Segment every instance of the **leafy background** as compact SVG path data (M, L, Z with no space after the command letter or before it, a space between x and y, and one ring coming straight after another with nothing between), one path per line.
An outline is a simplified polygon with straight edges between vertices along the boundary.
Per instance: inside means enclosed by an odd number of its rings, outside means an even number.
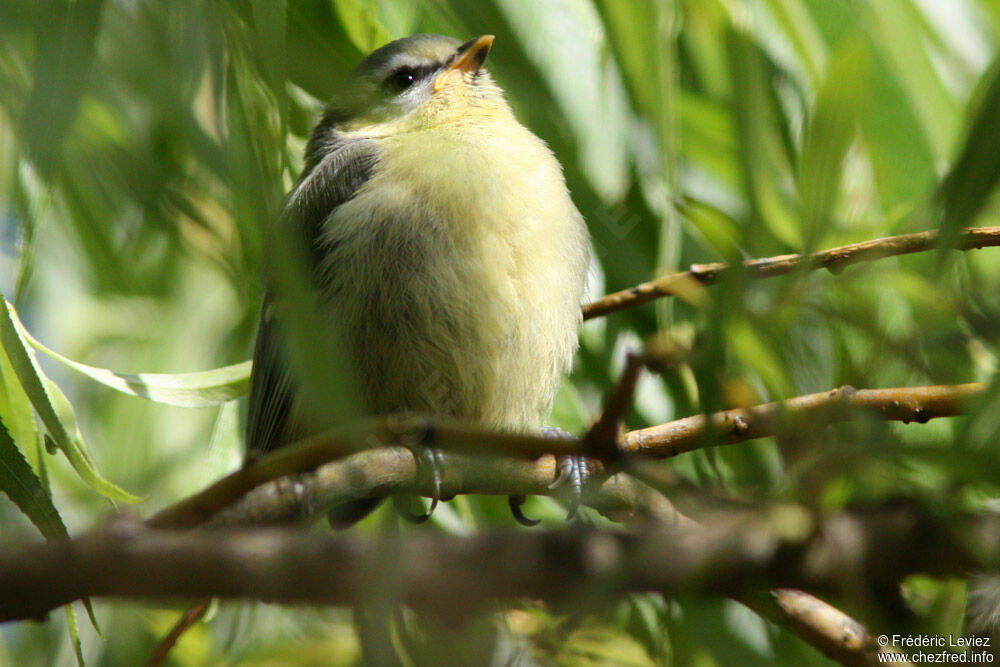
M524 123L548 142L563 164L574 199L588 221L596 252L592 297L695 263L799 252L912 231L991 223L998 213L990 194L1000 173L1000 89L996 59L1000 6L993 0L545 0L236 0L226 1L2 0L0 12L0 287L36 339L72 359L115 372L186 373L235 364L249 358L258 306L262 231L300 168L303 142L324 101L361 56L390 39L418 32L498 36L488 63ZM864 388L996 380L1000 263L988 249L966 253L930 253L852 267L840 275L816 272L751 283L736 273L722 285L587 323L576 370L560 392L552 422L579 433L596 414L628 351L663 338L695 351L679 369L643 380L627 425L633 428L732 405L752 404L848 384ZM136 510L146 516L235 469L240 459L240 403L191 408L126 396L40 354L41 368L70 399L57 416L68 436L62 445L23 382L8 333L0 397L5 492L25 482L53 499L0 503L0 537L9 542L97 526L125 498L46 451L85 446L75 438L75 418L100 478L141 499ZM911 495L949 507L980 508L997 492L997 414L989 401L967 418L905 426L865 421L686 455L668 464L707 488L759 503L794 501L824 512L854 501ZM819 664L820 654L733 602L638 596L580 616L519 603L461 630L423 627L412 655L563 663ZM189 633L170 657L176 664L358 661L361 647L347 611L230 603ZM105 638L80 621L79 649L89 664L133 664L144 659L182 607L98 601L93 605ZM48 622L0 626L0 664L74 663L71 618L55 614ZM930 631L958 631L965 597L962 583L920 580L908 585L908 597ZM432 529L461 533L510 523L503 499L459 498L437 510ZM532 498L525 512L558 523L562 512L553 501ZM367 532L388 520L383 512L357 528Z

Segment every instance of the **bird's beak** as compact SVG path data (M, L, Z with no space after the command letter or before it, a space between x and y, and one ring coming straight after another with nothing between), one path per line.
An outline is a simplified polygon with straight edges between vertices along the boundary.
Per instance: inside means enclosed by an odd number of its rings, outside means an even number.
M434 80L433 88L435 93L445 87L448 77L454 72L475 73L480 69L495 39L494 35L483 35L468 42L459 47L449 65Z

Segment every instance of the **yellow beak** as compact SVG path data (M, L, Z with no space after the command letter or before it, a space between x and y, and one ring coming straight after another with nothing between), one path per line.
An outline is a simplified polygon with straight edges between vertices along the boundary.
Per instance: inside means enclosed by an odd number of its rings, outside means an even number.
M483 35L465 44L460 48L447 68L436 77L433 86L434 93L440 90L446 85L447 79L452 72L458 71L466 73L475 73L480 69L495 39L494 35Z

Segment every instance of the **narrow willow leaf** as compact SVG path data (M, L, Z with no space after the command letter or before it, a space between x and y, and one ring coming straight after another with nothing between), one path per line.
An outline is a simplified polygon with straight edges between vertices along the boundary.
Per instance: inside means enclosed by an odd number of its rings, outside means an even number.
M89 78L104 0L57 0L53 2L39 3L36 14L34 71L32 91L24 114L25 135L35 163L43 174L48 174L55 166L64 143L64 138L76 114L79 102Z
M333 0L332 4L343 27L350 37L353 44L363 53L368 53L391 40L391 36L379 22L374 6L359 0Z
M55 445L60 449L83 480L95 490L110 499L126 502L137 502L141 499L129 493L102 477L95 468L85 442L77 426L72 406L59 388L46 377L21 333L23 329L12 306L4 300L5 307L0 308L0 341L21 384Z
M251 7L254 19L255 37L255 44L260 54L260 62L268 83L275 94L280 95L284 92L284 82L286 74L286 18L287 4L286 0L253 0Z
M38 477L14 442L4 425L0 422L0 488L18 507L46 539L57 539L68 538L68 531L56 507L43 479ZM70 632L79 664L83 664L74 612L71 605L66 606ZM97 633L101 634L91 602L87 597L83 601L91 622Z
M79 634L79 630L75 611L70 603L65 606L67 621L67 627L74 650L74 654L79 667L84 667L85 663Z
M771 341L762 336L760 331L745 320L729 322L727 337L731 347L742 361L758 375L773 396L794 396L794 388L780 356Z
M915 9L913 0L882 0L878 2L857 4L867 19L871 35L898 80L906 90L910 105L919 119L924 133L938 161L945 158L956 136L961 119L960 108L945 84L925 44L919 10Z
M0 488L47 539L68 537L67 529L48 491L15 444L9 432L4 425L0 422Z
M29 447L38 442L40 438L38 423L35 419L30 400L24 391L2 346L0 346L0 417L17 446L25 453L29 452Z
M982 93L975 105L965 142L951 169L942 182L938 195L943 211L941 223L941 249L942 253L953 246L961 228L972 224L1000 179L1000 130L997 126L997 120L1000 116L1000 59L997 59L983 76L980 86Z
M800 0L768 0L768 5L796 51L811 80L815 83L819 81L826 59L826 46L807 6Z
M868 54L861 39L849 39L843 41L831 59L825 79L818 92L812 116L805 136L799 168L799 189L802 207L802 215L806 231L806 249L811 250L816 247L829 224L840 190L844 159L855 136L862 107L867 96L867 66Z
M202 407L218 405L242 397L247 393L252 362L248 361L224 367L198 372L172 374L147 373L129 374L83 364L69 359L46 347L28 334L23 328L22 333L32 346L73 369L99 382L120 392L161 403L182 407Z
M76 362L48 348L30 334L14 313L15 324L20 334L31 346L71 368L105 385L123 393L161 403L182 407L203 407L219 405L241 397L247 393L252 362L248 361L224 367L198 372L172 374L144 373L128 374Z
M97 470L95 462L76 423L75 415L71 403L59 387L49 379L43 376L45 389L60 423L72 437L63 445L56 438L56 444L64 453L76 471L85 482L100 494L110 499L130 503L141 502L141 498L130 493L101 476Z
M734 104L747 197L757 218L773 236L788 246L799 249L802 245L802 233L793 209L792 194L785 185L790 179L791 167L781 134L780 124L771 86L771 65L759 47L744 33L734 29L728 32L728 52L734 93Z
M579 161L591 185L606 203L621 200L627 188L629 125L632 121L623 80L615 62L604 57L605 42L601 37L602 27L600 18L590 3L548 2L525 3L506 0L495 4L521 39L521 44L538 73L548 86L565 122L565 129L573 134L579 150Z

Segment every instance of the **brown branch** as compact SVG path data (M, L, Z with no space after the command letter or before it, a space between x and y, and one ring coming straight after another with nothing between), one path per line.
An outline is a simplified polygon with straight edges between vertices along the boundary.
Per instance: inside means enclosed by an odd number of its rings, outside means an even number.
M617 439L627 412L632 403L641 372L646 363L646 355L629 353L626 358L626 364L617 384L606 399L600 417L592 425L581 441L580 449L585 455L612 461L618 457Z
M431 495L430 481L418 474L412 453L402 447L382 447L325 464L314 472L300 475L293 480L279 479L258 487L216 515L210 522L213 526L281 523L304 518L330 507L362 498L383 498L397 494ZM444 452L442 493L445 498L459 494L504 495L557 495L550 487L557 474L555 457L547 456L535 461L459 454ZM630 523L659 522L673 525L687 521L664 496L624 474L616 474L585 490L584 502L615 521ZM602 461L590 460L597 475L602 474Z
M150 529L137 521L120 520L103 529L74 539L0 548L0 621L41 617L53 609L80 597L175 598L250 598L287 603L351 604L377 586L396 585L395 596L410 607L457 621L499 599L532 598L567 605L594 604L627 592L656 591L668 595L704 593L739 596L784 586L847 594L893 584L914 573L949 576L1000 565L1000 516L955 515L943 518L914 506L893 505L845 511L814 525L805 510L791 508L763 513L739 512L721 514L704 527L658 527L633 535L598 530L509 532L462 537L409 533L387 553L382 540L285 529L170 531ZM387 579L377 563L388 559L393 576Z
M167 636L160 640L151 654L144 663L143 667L158 667L164 663L168 655L184 633L203 618L210 608L211 600L206 598L193 605L175 624Z
M933 418L965 415L968 403L980 397L988 386L984 383L877 389L857 389L845 387L751 407L726 410L708 415L696 415L660 425L632 431L622 437L619 446L624 453L644 455L654 458L666 458L711 445L735 443L774 435L795 424L822 424L847 420L861 411L885 420L923 423Z
M881 646L865 626L833 606L801 590L783 588L770 591L767 599L760 597L744 598L739 601L760 615L783 627L840 664L855 667L868 667L884 663L879 661L878 654L903 654L902 650L892 646ZM911 662L893 661L894 665L912 665Z
M365 480L387 490L409 491L406 485L415 482L413 457L406 447L421 445L438 447L451 452L505 453L523 459L576 452L576 445L571 441L538 436L494 432L437 418L433 420L406 416L387 416L364 421L321 434L280 449L231 474L202 491L165 509L149 520L153 527L189 527L202 523L258 486L287 476L307 473L326 463L354 455L365 455L379 448L398 446L396 451L382 454L387 458L372 461L369 470L358 464L350 468L355 478L344 478L346 492L359 486L356 482L358 474L373 475ZM549 474L547 485L554 480L554 465L550 457L533 468L521 466L522 486L539 487L539 480ZM400 470L400 465L404 470L395 476L378 474L379 469ZM603 468L598 461L596 471ZM516 467L524 462L511 463Z
M578 443L532 435L503 434L437 420L385 417L320 435L273 453L154 516L149 523L155 527L190 527L204 522L258 487L267 486L240 503L225 522L281 521L301 516L304 508L319 509L361 498L379 498L398 493L430 494L426 480L421 487L412 453L403 445L421 443L438 447L445 451L444 497L468 493L549 495L556 472L553 454L579 453ZM618 439L620 453L663 459L706 446L735 443L776 434L798 423L818 424L846 420L861 411L882 419L921 422L937 417L963 415L966 404L984 392L985 384L857 390L847 387L757 406L723 411L707 416L697 415L626 433ZM604 461L595 458L588 461L598 480L610 472ZM612 502L611 512L622 510ZM298 474L293 480L280 478ZM598 497L594 504L606 502Z
M936 247L939 235L937 230L890 237L852 244L807 254L796 254L749 260L742 263L742 268L750 278L763 278L791 273L797 270L809 271L822 268L838 273L849 265L895 256L926 251ZM583 307L584 320L599 317L662 297L672 296L688 291L697 285L706 286L718 282L732 267L724 263L691 265L688 270L665 276L603 297ZM956 242L956 249L961 250L1000 246L1000 226L963 229Z

